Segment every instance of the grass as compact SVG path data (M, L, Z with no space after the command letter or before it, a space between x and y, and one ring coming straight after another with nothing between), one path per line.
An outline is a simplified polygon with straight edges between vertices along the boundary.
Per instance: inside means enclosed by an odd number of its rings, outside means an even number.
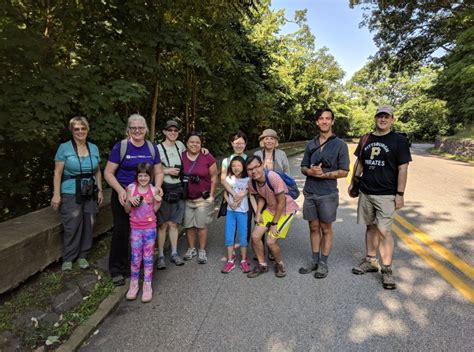
M436 148L431 148L427 150L432 154L446 158L452 160L460 161L469 163L474 164L474 160L471 157L446 153Z

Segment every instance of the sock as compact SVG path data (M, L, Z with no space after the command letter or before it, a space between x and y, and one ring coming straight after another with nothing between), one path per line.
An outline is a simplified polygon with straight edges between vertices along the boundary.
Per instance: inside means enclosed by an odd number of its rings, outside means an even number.
M233 263L234 263L234 260L232 259L228 259L228 262Z
M159 248L159 257L163 257L164 256L164 252L163 248Z
M267 266L267 263L265 262L263 263L259 263L259 265L263 266Z
M177 254L177 248L175 247L173 248L172 246L171 256L172 254L172 256Z
M375 261L376 259L376 257L374 256L366 255L366 259L368 259L370 261Z
M317 264L319 261L320 252L313 252L312 255L312 260L314 264Z
M320 261L326 263L327 263L328 258L329 257L321 254Z

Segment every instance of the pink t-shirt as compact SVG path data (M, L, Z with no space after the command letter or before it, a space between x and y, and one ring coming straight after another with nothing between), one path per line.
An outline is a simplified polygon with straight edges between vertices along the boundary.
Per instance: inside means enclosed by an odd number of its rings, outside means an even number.
M266 200L267 207L266 208L270 213L274 215L276 211L277 205L275 194L285 193L286 203L284 210L284 214L289 214L298 210L299 210L299 207L292 197L288 193L288 189L286 185L279 175L272 171L268 171L268 179L274 189L274 193L270 188L266 182L264 186L260 187L256 181L257 190L253 189L252 179L249 180L249 190L251 194L258 194Z
M138 207L132 207L130 213L130 225L132 229L144 230L147 229L152 229L156 228L156 215L154 211L154 187L150 184L147 191L145 194L139 193L138 187L136 183L132 183L126 188L131 190L132 197L140 196L139 195L143 196L143 200Z
M190 160L187 156L187 152L183 152L182 157L183 165L183 169L184 175L190 175L199 176L199 182L195 183L190 181L188 184L188 199L192 199L191 200L200 198L203 191L210 191L211 187L211 179L209 171L210 166L216 163L215 159L210 153L206 155L200 154L196 160L194 167L190 170L194 161Z

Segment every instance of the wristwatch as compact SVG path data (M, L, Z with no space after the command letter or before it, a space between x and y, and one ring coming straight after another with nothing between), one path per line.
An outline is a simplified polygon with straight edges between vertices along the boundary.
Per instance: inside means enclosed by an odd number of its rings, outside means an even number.
M396 195L403 196L404 196L404 192L397 191L396 194Z
M279 223L274 222L271 222L270 224L271 226L275 226Z

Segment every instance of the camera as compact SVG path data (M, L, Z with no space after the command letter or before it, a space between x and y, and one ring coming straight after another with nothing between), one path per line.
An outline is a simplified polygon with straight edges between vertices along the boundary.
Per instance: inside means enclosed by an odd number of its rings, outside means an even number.
M201 195L203 199L208 199L210 196L210 191L206 190L202 192Z
M81 185L81 196L88 198L90 198L94 196L95 184L95 180L92 178L88 178L90 179L80 179Z
M131 205L133 207L139 207L142 203L144 198L143 196L139 196L139 203L136 205L135 206L132 202Z
M170 174L171 178L177 179L181 177L182 169L182 165L177 164L173 166L173 168L177 168L180 169L180 173L176 176L172 175L171 176Z
M323 156L321 159L310 166L315 166L321 164L322 167L328 169L332 167L332 162Z

